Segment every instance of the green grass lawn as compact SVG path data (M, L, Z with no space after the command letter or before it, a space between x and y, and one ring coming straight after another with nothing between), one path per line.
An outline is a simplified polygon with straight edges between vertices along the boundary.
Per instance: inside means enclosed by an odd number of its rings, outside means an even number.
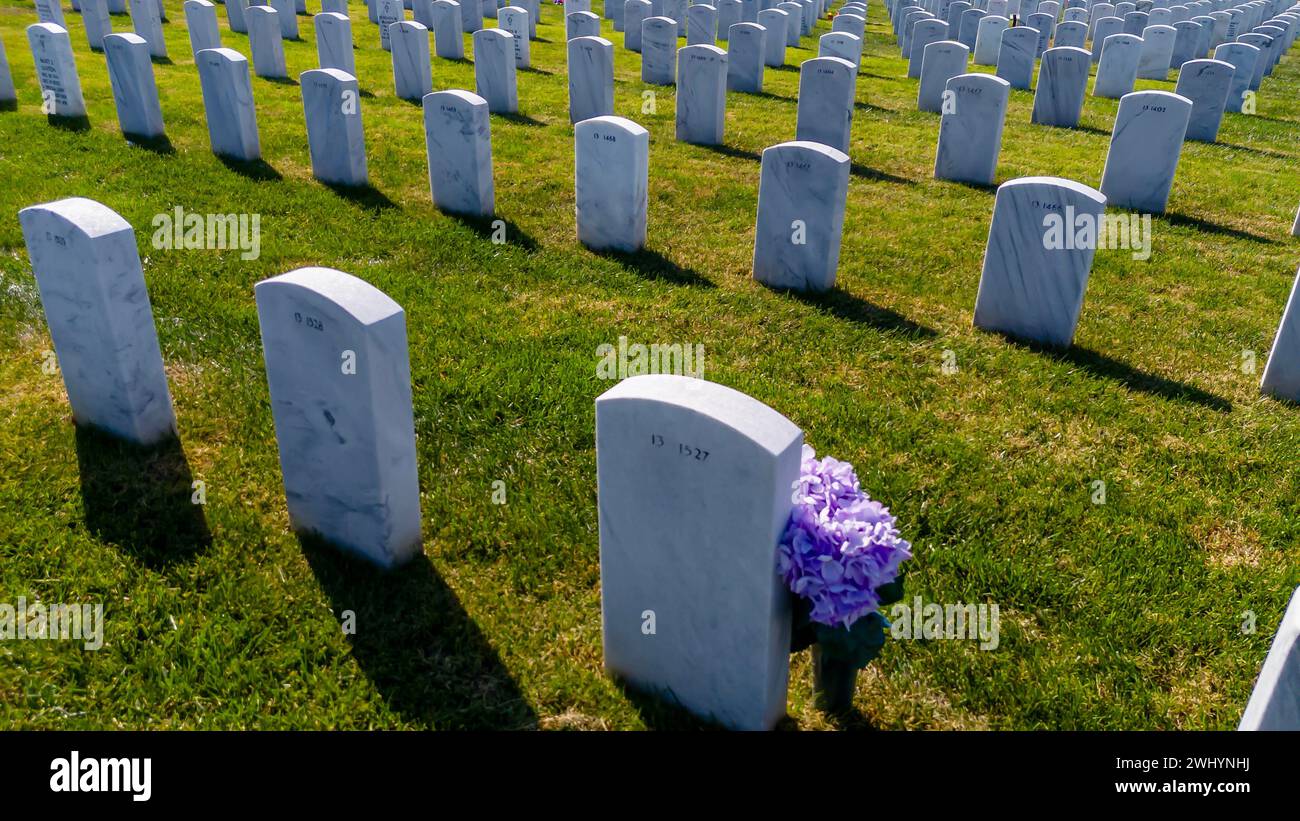
M615 110L651 130L649 250L630 259L595 255L577 244L561 8L544 4L531 70L518 73L521 115L491 118L498 215L508 223L507 244L492 243L490 227L438 213L429 200L421 108L394 97L391 64L360 2L351 3L372 191L345 195L312 180L298 83L253 79L265 168L230 167L212 155L180 1L167 0L169 61L154 64L171 148L129 146L119 134L103 55L89 52L80 18L65 7L91 125L82 131L47 125L23 29L37 20L31 3L0 2L0 29L20 101L0 119L0 601L103 602L106 646L91 653L75 642L0 641L0 726L35 728L618 728L699 726L614 683L602 673L593 400L612 384L596 379L597 347L608 341L703 344L706 378L746 392L791 418L818 450L855 463L865 489L891 506L915 550L907 591L928 601L998 603L1002 643L991 653L968 641L894 641L859 680L855 718L831 722L813 707L808 653L792 658L788 724L803 728L1234 728L1291 591L1300 581L1300 408L1258 397L1257 384L1300 258L1289 224L1300 200L1300 60L1294 51L1263 84L1256 115L1227 114L1217 145L1185 145L1167 215L1155 219L1152 259L1106 250L1096 256L1074 348L1048 353L970 327L994 193L931 178L939 117L921 113L880 4L873 2L853 124L852 171L837 290L822 298L773 293L749 279L761 150L794 137L799 63L815 55L815 37L787 52L791 66L766 72L765 95L728 94L725 148L674 142L674 89L643 86L639 60L602 21L615 46ZM256 281L305 265L333 266L371 282L406 308L423 500L425 557L389 576L301 542L288 530L253 296ZM71 196L96 198L135 225L180 428L179 445L141 453L74 429L60 377L41 370L50 343L16 215L23 206ZM1078 130L1031 126L1032 93L1012 91L997 180L1051 174L1098 186L1117 102L1089 97ZM261 258L244 262L236 251L156 251L150 244L154 214L260 213ZM473 88L473 63L433 60L434 89ZM284 45L291 76L315 66L314 25L301 17L302 41ZM224 45L250 53L218 9ZM194 479L206 483L206 506L189 503ZM507 505L491 503L496 480L506 482ZM1092 504L1094 480L1106 482L1106 504ZM356 636L339 627L346 610L357 614ZM1257 372L1243 373L1243 351L1254 351ZM956 374L941 371L945 350L955 355Z

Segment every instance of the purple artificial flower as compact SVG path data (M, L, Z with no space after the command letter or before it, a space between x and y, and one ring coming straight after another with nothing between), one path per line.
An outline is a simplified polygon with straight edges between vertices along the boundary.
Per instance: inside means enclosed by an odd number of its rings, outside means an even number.
M896 580L902 563L911 557L910 544L901 538L889 509L862 492L851 464L826 457L817 461L813 447L803 445L800 476L793 498L795 504L778 551L778 572L794 593L812 602L811 620L827 625L849 627L857 620L877 610L881 601L875 589Z

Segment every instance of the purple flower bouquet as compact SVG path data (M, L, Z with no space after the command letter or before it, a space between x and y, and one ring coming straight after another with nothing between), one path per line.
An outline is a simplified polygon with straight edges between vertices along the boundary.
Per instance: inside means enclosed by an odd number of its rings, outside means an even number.
M902 563L911 557L910 544L902 539L889 509L863 492L851 464L827 457L817 461L813 447L803 445L800 477L791 494L794 507L778 549L778 572L796 597L792 653L812 646L818 700L825 710L841 712L850 706L856 674L881 652L889 624L879 609L903 598Z

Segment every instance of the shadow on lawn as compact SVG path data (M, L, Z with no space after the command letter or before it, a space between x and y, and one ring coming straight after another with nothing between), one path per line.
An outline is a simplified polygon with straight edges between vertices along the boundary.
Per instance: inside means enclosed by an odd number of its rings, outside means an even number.
M372 185L351 186L331 183L322 183L339 197L368 210L378 211L396 208L399 206L387 196Z
M282 180L282 175L273 167L261 159L253 160L243 160L223 155L217 155L219 161L230 170L253 181L277 181Z
M824 310L839 318L869 326L885 332L897 333L920 338L931 338L939 335L934 329L911 320L892 310L877 305L838 288L821 293L797 291L783 291L804 303Z
M706 288L716 288L715 284L696 270L689 268L684 268L656 251L644 249L631 253L610 250L592 251L598 256L615 261L634 271L644 278L652 280L663 280L677 284Z
M537 251L541 247L537 240L513 222L497 215L483 217L449 212L444 212L446 216L459 222L472 230L485 239L491 239L498 233L495 225L498 221L504 223L504 236L506 244L519 246L529 253Z
M1197 231L1243 239L1264 244L1277 244L1278 240L1275 239L1211 222L1199 217L1194 217L1171 211L1167 211L1162 218L1171 225L1195 228Z
M1219 412L1230 412L1233 408L1229 401L1187 383L1139 370L1130 365L1098 352L1076 346L1064 349L1015 338L1003 333L998 334L1014 345L1081 368L1096 376L1117 381L1129 389L1172 400L1192 402Z
M538 717L486 638L423 553L402 567L387 572L347 555L312 536L299 535L304 555L337 615L348 609L355 614L356 634L349 636L353 655L363 672L392 709L406 718L439 729L532 729L537 727Z
M193 503L193 477L180 440L176 438L148 447L128 443L89 427L77 426L75 438L86 527L101 542L113 544L146 566L155 569L190 560L209 547L212 541L202 505Z
M615 675L613 681L623 695L636 710L647 728L653 730L679 731L690 730L725 730L725 727L694 715L676 703L669 694L640 688Z

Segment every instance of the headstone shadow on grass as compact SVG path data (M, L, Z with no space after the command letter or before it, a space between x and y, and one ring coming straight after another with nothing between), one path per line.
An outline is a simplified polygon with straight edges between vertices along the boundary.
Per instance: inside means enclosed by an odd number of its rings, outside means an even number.
M253 160L243 160L218 154L218 160L230 170L251 180L258 181L278 181L282 179L282 175L273 167L261 159Z
M299 535L303 553L337 616L347 610L355 614L355 633L348 636L357 665L391 708L406 720L438 729L533 729L538 725L537 715L489 642L424 554L391 571L380 570L366 562L347 556L314 536Z
M708 288L716 287L714 283L698 271L679 265L656 251L643 248L631 253L611 250L591 251L598 256L615 261L639 274L646 279L663 280L677 284Z
M82 500L86 527L99 541L114 545L149 568L159 569L190 560L206 550L212 541L202 504L197 503L194 479L180 440L173 436L156 445L144 446L128 443L87 426L77 426L75 436Z

